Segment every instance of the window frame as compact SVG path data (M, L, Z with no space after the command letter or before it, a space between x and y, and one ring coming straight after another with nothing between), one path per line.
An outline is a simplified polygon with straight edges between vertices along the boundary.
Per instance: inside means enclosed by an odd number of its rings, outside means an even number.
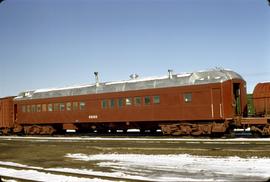
M149 96L145 96L144 99L144 105L151 105L151 97Z
M109 106L110 108L114 108L115 106L115 99L110 99L109 102Z
M80 111L84 111L86 108L86 103L84 101L80 101L79 104L79 109Z
M30 113L31 111L31 105L27 105L27 112Z
M23 113L27 112L27 108L24 104L22 107L22 111Z
M154 97L153 95L153 104L160 104L160 96L159 95L155 95Z
M36 112L36 105L31 105L31 112L34 112L32 113Z
M134 105L137 106L141 106L142 104L142 97L138 96L136 97L134 97ZM138 103L138 101L139 101L139 102Z
M47 112L47 104L42 104L41 108L42 112Z
M66 105L66 111L71 111L72 110L72 106L71 102L67 102Z
M41 112L42 111L41 104L37 104L36 107L36 112Z
M47 105L48 109L47 107L48 112L52 112L53 110L53 104L51 103Z
M101 108L103 109L107 109L108 104L106 99L102 99L101 104Z
M59 111L62 112L66 110L65 105L65 103L59 103Z
M60 111L60 103L54 103L53 106L53 110L56 112Z
M131 97L127 97L126 99L125 97L125 105L128 106L132 106L132 98Z
M124 105L124 99L122 98L118 98L117 101L118 108L122 108Z
M192 93L190 92L186 92L188 93L184 93L183 96L184 103L191 103L192 101Z
M78 104L79 106L78 102L72 102L72 105L73 111L78 111L79 107Z

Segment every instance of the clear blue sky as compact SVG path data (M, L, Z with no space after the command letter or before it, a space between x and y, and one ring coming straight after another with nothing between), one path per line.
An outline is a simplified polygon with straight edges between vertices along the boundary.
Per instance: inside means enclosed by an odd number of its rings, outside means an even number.
M169 67L176 73L189 72L217 67L233 69L244 77L248 83L248 90L252 91L256 82L270 80L270 8L266 0L6 0L0 4L0 96L15 95L24 90L82 84L94 82L93 72L98 70L102 81L114 81L128 79L130 74L137 73L142 77L166 75Z

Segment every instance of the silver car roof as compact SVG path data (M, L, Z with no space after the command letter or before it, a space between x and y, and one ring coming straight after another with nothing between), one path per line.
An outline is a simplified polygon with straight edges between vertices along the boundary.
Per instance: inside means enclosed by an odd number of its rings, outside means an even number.
M98 85L94 84L83 85L68 87L59 88L43 89L39 89L31 91L26 91L21 93L13 99L18 100L22 100L37 99L50 98L70 96L74 96L90 94L109 93L148 89L159 88L173 87L193 85L215 83L221 83L228 80L237 79L243 79L239 74L231 70L217 69L212 69L214 70L199 71L191 73L178 74L174 74L160 77L140 78L135 78L128 80L113 82L107 82L99 83Z

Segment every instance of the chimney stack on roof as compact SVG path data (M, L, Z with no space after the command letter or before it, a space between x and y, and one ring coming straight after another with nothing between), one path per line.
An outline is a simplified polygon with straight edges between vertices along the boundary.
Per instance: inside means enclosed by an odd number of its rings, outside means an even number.
M168 74L169 78L170 79L174 78L173 77L172 73L173 75L173 70L172 69L168 69L168 73L169 75Z
M94 72L96 84L96 87L100 86L99 85L99 79L98 72Z

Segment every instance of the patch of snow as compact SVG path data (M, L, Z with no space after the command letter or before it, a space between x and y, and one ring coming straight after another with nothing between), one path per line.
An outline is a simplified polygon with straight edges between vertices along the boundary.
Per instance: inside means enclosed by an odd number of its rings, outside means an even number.
M204 179L208 180L221 180L229 176L231 180L252 179L260 179L267 180L270 176L270 158L254 158L226 157L218 157L196 156L186 154L172 155L151 155L129 154L108 154L88 155L77 153L79 154L67 154L66 157L76 160L87 161L98 161L98 166L106 168L112 168L114 172L119 172L123 171L127 174L132 174L132 172L140 172L141 176L147 178L150 174L155 175L155 177L151 176L151 179L157 181L169 181L171 177L173 181L179 178L183 178L187 176L193 176L192 180L200 180ZM161 174L167 174L167 178Z
M16 163L10 162L4 162L0 161L2 165L6 165L10 167L21 167L28 168L25 170L19 170L2 167L0 167L0 174L4 176L20 178L27 180L40 181L63 181L67 182L72 181L77 182L86 181L96 182L94 181L103 182L107 182L108 180L99 179L105 177L110 177L122 179L134 180L153 181L153 178L149 177L141 176L141 173L146 171L144 170L138 170L138 174L137 172L136 175L126 174L123 169L123 171L109 172L94 171L90 169L83 169L61 168L44 168L24 165ZM72 177L68 176L51 174L52 171L57 172L65 172L69 173L78 174L92 175L100 177L101 178L91 178L93 179L84 178ZM208 180L201 180L184 177L182 178L176 177L178 178L170 177L161 177L161 181L174 181L178 180L183 181L210 181ZM40 172L33 169L37 169L46 171L48 172ZM133 174L135 174L134 171Z
M25 180L38 181L50 181L69 182L87 182L87 181L92 182L99 181L97 182L107 181L109 180L105 180L94 178L95 179L84 178L74 177L61 175L57 175L49 173L41 172L34 170L19 170L6 168L0 167L0 174L2 174L2 176L6 176L10 177L21 178Z
M0 165L9 166L16 167L20 167L24 168L33 169L41 170L43 168L39 167L32 167L25 165L12 162L8 162L0 161Z
M72 177L61 175L52 174L53 171L60 172L68 172L76 174L82 174L93 175L101 178L106 177L110 177L122 179L150 181L158 181L162 182L169 181L222 181L226 180L233 181L252 181L256 180L265 181L270 178L270 158L259 158L255 157L251 158L229 157L218 157L196 156L187 154L159 155L131 154L108 154L88 155L80 153L68 153L65 157L74 160L78 160L88 162L93 162L101 168L95 170L89 169L56 168L45 168L29 166L17 163L0 161L1 166L2 165L28 168L24 170L19 170L0 167L0 174L37 181L103 181L105 180L95 178L95 179ZM41 169L46 172L37 171ZM103 167L106 169L104 173Z
M103 177L110 177L117 178L125 180L131 180L150 181L160 181L164 182L169 181L215 181L212 179L213 180L205 179L196 179L184 177L162 177L159 179L153 179L153 177L147 176L141 176L145 170L141 170L136 173L137 172L133 172L133 174L129 174L124 171L127 169L121 169L120 171L112 172L108 172L94 171L86 169L80 169L62 168L50 168L51 171L63 171L72 173L76 174L85 174L98 176Z

